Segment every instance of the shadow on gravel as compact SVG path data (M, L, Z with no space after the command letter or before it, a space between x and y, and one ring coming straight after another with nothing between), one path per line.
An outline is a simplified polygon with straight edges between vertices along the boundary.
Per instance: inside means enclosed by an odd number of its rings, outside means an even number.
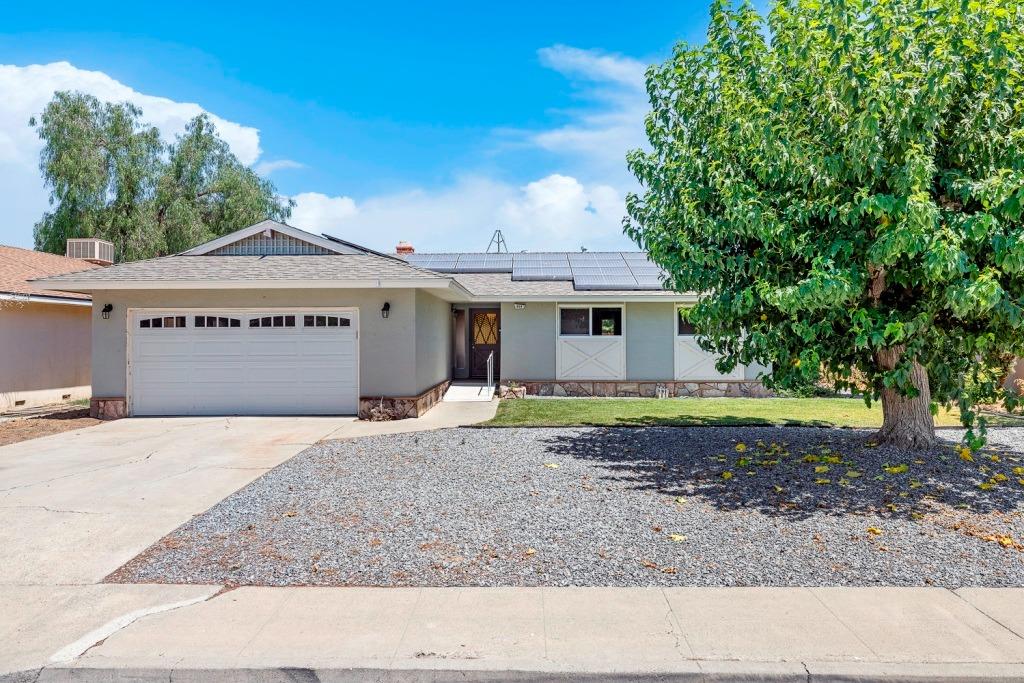
M668 427L633 427L571 430L543 440L548 453L597 464L606 471L606 481L668 496L697 497L722 510L756 510L769 515L798 519L822 515L873 514L913 518L943 506L978 513L1015 513L1024 499L1024 455L1020 445L994 444L969 462L960 458L951 441L927 453L911 453L892 448L864 446L870 431L842 429L786 428L783 435L778 428Z

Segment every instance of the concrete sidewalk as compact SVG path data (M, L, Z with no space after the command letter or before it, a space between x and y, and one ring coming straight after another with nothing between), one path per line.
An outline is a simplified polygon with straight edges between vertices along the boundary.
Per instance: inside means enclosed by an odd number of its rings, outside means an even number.
M1024 680L1024 589L780 588L390 588L244 588L218 593L216 587L194 587L190 605L170 602L151 614L139 613L104 625L52 652L44 668L24 674L40 681L144 680L317 680L394 680L446 680L545 679L588 675L606 679L670 677L681 680L859 680Z

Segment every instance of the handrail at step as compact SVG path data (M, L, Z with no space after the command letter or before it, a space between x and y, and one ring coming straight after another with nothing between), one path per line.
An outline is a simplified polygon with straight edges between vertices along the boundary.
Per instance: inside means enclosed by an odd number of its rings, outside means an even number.
M487 359L487 382L488 396L493 397L495 387L494 368L494 352L492 349Z

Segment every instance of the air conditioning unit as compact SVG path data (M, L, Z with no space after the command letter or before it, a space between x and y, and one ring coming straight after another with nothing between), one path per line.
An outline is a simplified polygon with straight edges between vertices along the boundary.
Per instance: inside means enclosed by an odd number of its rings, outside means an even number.
M114 247L111 242L96 238L74 238L66 240L66 257L80 259L104 266L110 266L114 261Z

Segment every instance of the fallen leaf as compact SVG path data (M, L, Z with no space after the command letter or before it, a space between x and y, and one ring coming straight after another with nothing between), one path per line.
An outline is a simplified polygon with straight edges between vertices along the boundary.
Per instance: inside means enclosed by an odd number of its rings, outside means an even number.
M902 464L894 466L888 465L884 465L883 468L884 471L890 474L899 474L907 472L909 468L906 464Z
M543 465L547 468L556 469L560 467L561 466L557 463L549 462Z
M772 487L776 493L781 493L784 491L783 487L776 485Z
M862 476L862 472L855 470L853 470L852 469L847 471L845 476L849 478L857 478Z
M1014 467L1012 470L1013 474L1021 476L1024 476L1024 466L1017 466L1019 467Z
M1008 478L1005 474L1001 473L996 473L992 478L993 481L998 482L1004 482L1008 480Z
M874 535L880 535L884 532L880 528L873 526L869 526L866 530L869 534Z
M677 570L676 568L671 566L663 567L660 571L663 573L673 575L677 574Z
M531 547L527 549L524 553L527 556L531 556L537 553L536 549L535 549Z
M963 460L967 462L974 462L974 459L970 449L965 446L961 446L958 451L959 457Z
M686 503L686 501L685 497L679 496L680 497L676 497L674 502L681 505Z
M923 484L919 481L915 480L911 480L909 485L911 489L915 489L921 487Z
M741 453L745 452L747 450L747 446L744 443L740 442L735 447L736 452Z
M721 474L722 479L728 480L732 478L734 474L730 471L726 471Z
M829 471L830 467L827 465L819 465L814 468L815 473L825 473Z
M831 483L830 479L823 478L819 478L815 480L815 483L821 485L826 485Z
M674 542L683 542L687 540L687 536L682 534L670 534L668 538Z
M997 463L1001 462L1001 459L998 455L992 454L989 459L993 462Z
M984 490L988 490L994 487L996 485L990 482L982 482L977 485L980 489Z

